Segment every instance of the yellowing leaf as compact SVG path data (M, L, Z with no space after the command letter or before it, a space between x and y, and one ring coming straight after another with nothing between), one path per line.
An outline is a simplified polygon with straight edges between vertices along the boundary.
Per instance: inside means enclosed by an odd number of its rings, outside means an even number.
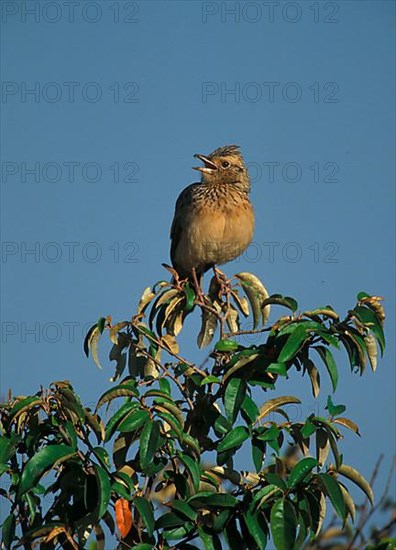
M338 417L331 422L336 423L344 426L355 432L358 435L360 435L359 428L357 424L351 420L347 418L343 417Z
M148 358L146 363L144 367L144 376L146 377L150 376L154 378L154 379L158 378L159 374L159 367L157 363L160 359L161 352L161 348L158 348L157 353L156 351L155 359L151 357Z
M293 396L281 396L276 398L269 400L259 409L260 413L256 421L256 424L263 418L269 414L270 412L275 411L280 407L286 404L296 403L299 404L302 402L299 399Z
M144 291L141 297L138 305L137 312L139 314L141 314L147 306L152 300L156 295L151 289L150 287L147 287Z
M88 357L90 351L93 359L96 365L100 369L102 369L99 359L98 354L97 345L98 347L98 342L101 336L101 333L97 325L94 325L89 331L86 336L84 343L84 350L87 357Z
M166 349L167 347L171 353L178 354L179 352L179 347L177 342L175 336L170 334L166 334L161 338L161 342L165 345Z
M249 317L250 311L249 304L247 299L245 296L241 297L239 295L237 291L232 289L231 294L231 295L238 307L245 317Z
M172 299L180 294L180 290L172 288L170 289L169 289L159 296L158 300L156 301L155 306L157 309L162 305L171 301ZM184 296L180 296L181 300Z
M197 338L197 343L200 348L206 347L212 340L217 328L218 318L215 314L211 312L206 309L202 308L202 315L201 328ZM221 308L217 301L211 301L210 304L211 307L220 313L221 312Z
M375 371L377 367L377 361L378 351L376 341L374 337L371 333L369 333L363 337L367 348L367 353L372 370L375 372Z
M318 370L312 360L308 359L305 364L311 383L312 391L313 395L315 398L319 396L320 390L320 375Z
M354 502L351 496L347 490L343 485L343 484L339 483L340 488L343 495L344 500L346 508L353 522L354 522L355 518L355 511L356 511Z
M320 533L326 514L326 500L325 496L323 492L321 492L320 495L319 506L320 510L319 515L319 519L315 535L316 536Z
M227 317L226 319L228 327L231 333L237 332L239 329L239 325L238 320L239 316L237 311L231 306L230 306L227 312Z
M373 492L369 484L363 476L357 470L352 467L345 464L343 464L336 468L333 466L330 467L331 470L335 471L354 482L366 495L372 505L374 504L374 497Z
M263 302L269 297L269 293L259 278L252 274L247 272L240 272L234 276L239 279L251 306L253 317L253 327L254 329L260 324L260 317L264 325L267 320L270 312L270 306L268 305L262 308Z
M117 323L117 324L111 327L109 334L110 340L111 340L113 344L117 345L118 343L118 332L130 324L127 320L123 322Z

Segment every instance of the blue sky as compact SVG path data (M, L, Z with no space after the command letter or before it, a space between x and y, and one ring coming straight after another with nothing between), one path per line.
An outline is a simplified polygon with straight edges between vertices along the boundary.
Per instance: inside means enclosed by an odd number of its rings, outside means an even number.
M369 478L379 453L387 456L379 477L378 492L382 488L396 443L390 429L395 425L394 304L394 188L394 3L390 1L265 3L219 2L75 2L74 12L69 4L45 2L2 2L2 215L2 348L1 389L3 396L10 386L15 394L30 394L54 380L69 379L86 403L93 403L110 384L111 366L100 372L82 354L82 339L87 327L100 316L111 314L117 321L131 316L143 289L166 275L160 263L169 261L169 230L176 198L186 185L196 180L193 153L206 153L223 144L239 143L252 174L252 198L258 218L254 242L242 258L224 268L227 274L248 270L257 274L271 291L296 297L302 310L330 303L342 314L352 307L359 290L383 296L387 314L388 349L375 374L368 371L362 379L350 373L345 357L341 359L341 380L334 401L348 404L347 414L359 424L363 438L348 435L341 446L348 461ZM309 393L307 381L296 373L277 390L306 398L300 414L323 410L330 387L324 374L322 395L315 401ZM192 320L181 336L186 356L196 335L197 322ZM193 349L189 354L197 359L201 356Z

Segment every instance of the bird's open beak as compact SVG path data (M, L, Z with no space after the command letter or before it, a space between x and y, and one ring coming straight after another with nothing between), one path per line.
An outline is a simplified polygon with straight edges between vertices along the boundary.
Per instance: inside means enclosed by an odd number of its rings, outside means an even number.
M195 154L194 157L200 159L204 164L204 166L198 167L193 167L193 169L197 170L203 173L213 173L217 168L216 164L215 164L206 157L203 155L199 154Z

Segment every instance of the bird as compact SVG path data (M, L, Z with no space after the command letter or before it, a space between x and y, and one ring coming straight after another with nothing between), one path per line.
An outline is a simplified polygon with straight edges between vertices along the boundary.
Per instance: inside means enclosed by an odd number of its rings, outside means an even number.
M254 234L255 217L253 207L249 197L251 187L248 171L238 145L227 145L216 149L208 155L197 154L193 156L203 162L203 166L193 168L201 173L201 181L188 185L177 198L171 230L171 259L173 267L181 279L192 278L194 282L200 281L204 273L212 268L216 271L216 266L224 264L236 258L244 252L251 242Z

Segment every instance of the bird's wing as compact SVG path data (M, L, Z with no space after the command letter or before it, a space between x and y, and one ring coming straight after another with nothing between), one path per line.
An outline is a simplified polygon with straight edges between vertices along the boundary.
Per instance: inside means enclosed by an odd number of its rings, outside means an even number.
M171 243L171 251L170 253L171 257L172 265L176 268L175 262L176 250L180 240L183 230L183 221L186 215L186 210L191 206L191 202L192 188L197 184L191 184L182 191L179 196L176 202L175 208L175 212L172 224L170 233Z

